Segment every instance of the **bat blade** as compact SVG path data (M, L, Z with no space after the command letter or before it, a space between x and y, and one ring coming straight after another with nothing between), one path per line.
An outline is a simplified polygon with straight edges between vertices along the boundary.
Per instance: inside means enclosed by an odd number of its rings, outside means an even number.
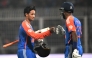
M14 44L20 41L18 40L16 40L14 41L3 45L3 48L5 48Z

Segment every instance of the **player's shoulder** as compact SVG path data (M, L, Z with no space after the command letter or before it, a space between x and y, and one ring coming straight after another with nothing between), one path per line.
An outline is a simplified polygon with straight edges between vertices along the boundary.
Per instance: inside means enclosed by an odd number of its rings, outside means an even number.
M76 17L74 17L74 21L81 21Z
M74 16L70 16L69 19L70 20L80 20L78 18Z
M73 16L69 16L66 20L66 23L70 23L68 22L74 21L74 17Z
M22 25L27 23L24 21L26 20L22 21Z
M22 22L22 26L25 27L30 28L30 26L25 20Z
M74 16L70 16L65 20L74 20Z
M74 20L74 16L70 16L70 19L68 20Z
M78 18L74 16L74 20L80 20Z
M74 22L77 24L81 24L81 21L76 17L74 17Z

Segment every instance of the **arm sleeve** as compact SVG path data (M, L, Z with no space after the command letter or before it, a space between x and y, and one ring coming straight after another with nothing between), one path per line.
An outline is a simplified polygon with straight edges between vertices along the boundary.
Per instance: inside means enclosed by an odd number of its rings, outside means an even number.
M45 37L50 35L51 34L49 29L48 31L41 33L35 33L26 23L22 23L22 25L27 35L35 39L43 39Z
M71 16L70 18L66 20L66 27L67 27L69 32L74 31L76 31L76 28L74 24L74 20Z

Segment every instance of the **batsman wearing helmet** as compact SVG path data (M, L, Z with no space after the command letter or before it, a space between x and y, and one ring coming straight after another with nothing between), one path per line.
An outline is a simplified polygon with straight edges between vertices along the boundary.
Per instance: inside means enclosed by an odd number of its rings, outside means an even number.
M62 18L66 20L65 27L65 46L66 44L65 51L65 58L82 58L83 51L81 43L81 33L82 35L81 28L81 23L79 19L74 16L73 17L74 8L73 4L70 2L65 2L60 6L62 7L58 10L62 11L59 13L64 17Z

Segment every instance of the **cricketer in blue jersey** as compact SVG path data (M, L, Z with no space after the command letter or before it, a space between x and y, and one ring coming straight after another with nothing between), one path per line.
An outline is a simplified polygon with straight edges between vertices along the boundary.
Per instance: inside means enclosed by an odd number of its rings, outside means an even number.
M74 7L72 3L68 2L64 2L61 6L60 10L63 17L66 21L65 26L65 32L66 30L65 37L65 46L66 44L65 49L65 58L82 58L83 51L81 43L81 33L82 35L81 26L81 22L78 20L80 19L78 19L72 15L73 11L74 11Z
M42 38L49 36L52 32L53 34L53 31L54 27L52 27L48 30L42 33L35 33L32 27L31 22L32 21L33 21L35 17L35 13L36 11L35 6L28 6L24 9L24 13L25 19L21 24L19 30L19 36L18 49L18 53L17 51L18 58L36 58L36 56L34 50L34 41L40 39L44 39Z

